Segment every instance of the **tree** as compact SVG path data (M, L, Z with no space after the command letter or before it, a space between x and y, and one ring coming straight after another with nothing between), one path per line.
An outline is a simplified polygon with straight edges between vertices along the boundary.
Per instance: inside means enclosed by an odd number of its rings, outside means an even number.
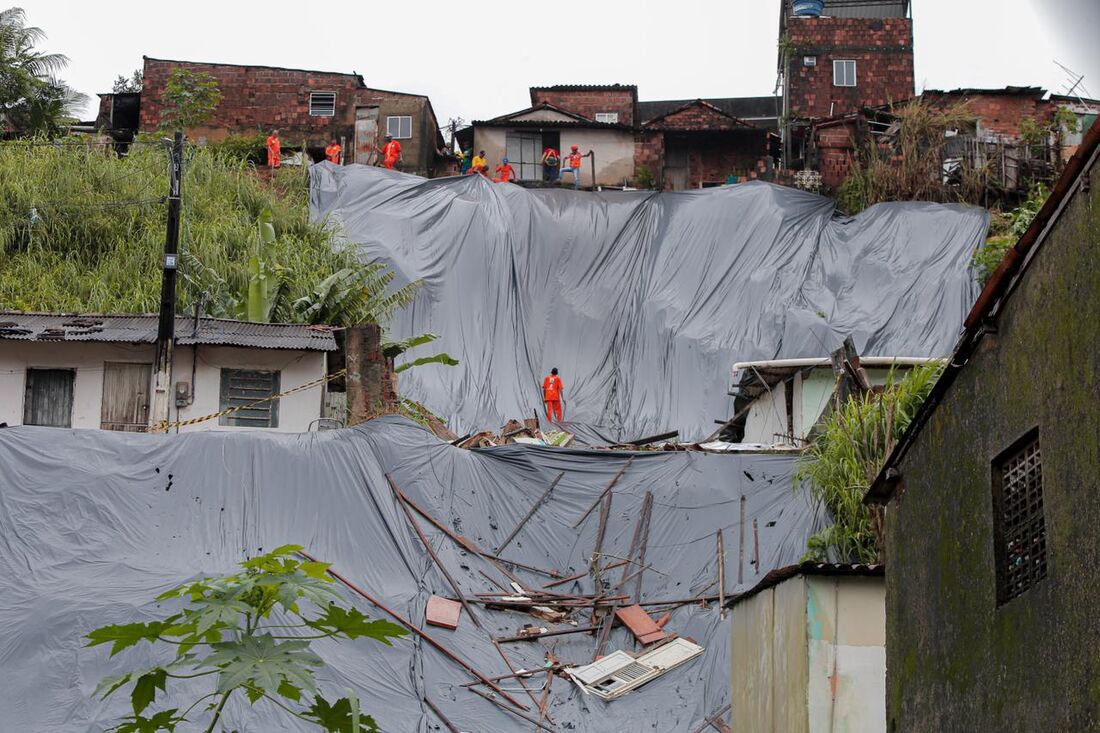
M112 92L117 94L124 93L137 93L142 91L143 87L143 73L142 69L135 69L129 78L124 75L119 75L113 84Z
M43 29L26 25L26 17L23 9L15 7L0 11L0 127L7 127L18 135L56 135L71 124L78 109L82 107L87 98L73 90L56 75L68 65L68 58L62 54L37 51L35 46L46 39Z
M881 516L875 516L862 500L897 441L905 431L941 373L943 364L931 363L912 369L897 382L893 370L882 391L853 396L824 420L818 433L801 459L795 478L795 490L808 490L815 501L822 502L835 523L809 538L805 559L821 562L851 562L870 563L882 561Z
M241 563L242 572L186 582L156 597L156 602L183 602L178 611L153 621L104 626L89 633L87 647L111 643L110 656L143 643L174 648L173 661L104 679L94 694L107 697L129 684L133 715L125 717L113 730L117 733L152 733L175 730L180 723L204 720L207 733L215 730L229 697L242 692L253 706L261 701L331 733L366 733L378 730L372 718L360 711L357 697L348 689L348 695L331 702L323 696L316 676L325 664L311 649L311 641L327 638L353 640L363 636L392 646L392 640L406 635L406 629L384 620L371 620L355 608L342 605L343 598L333 589L327 563L300 561L295 554L303 548L291 544ZM145 715L160 693L169 698L168 681L207 678L215 687L183 709L176 706Z
M192 71L178 66L169 74L162 97L163 110L160 125L162 129L187 129L200 126L211 119L222 97L216 78L206 72Z

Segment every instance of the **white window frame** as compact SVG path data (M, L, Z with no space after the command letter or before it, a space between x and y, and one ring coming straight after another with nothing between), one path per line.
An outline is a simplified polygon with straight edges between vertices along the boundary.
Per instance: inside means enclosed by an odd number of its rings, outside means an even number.
M835 59L833 62L833 86L840 87L857 87L857 62L853 59ZM846 71L842 71L846 69L848 64L850 64L851 74L851 83L846 83L848 79Z
M386 118L386 134L395 139L412 139L412 116L404 115L393 115ZM401 134L403 121L407 124L407 134ZM397 123L396 133L393 125L395 120Z
M314 117L334 117L336 106L336 92L311 92L309 98L309 116ZM320 111L315 111L315 98L331 97L332 103L330 112ZM321 110L325 110L329 107L326 105L319 105ZM322 100L317 99L318 103Z
M619 122L619 112L596 112L593 119L598 123L615 124Z

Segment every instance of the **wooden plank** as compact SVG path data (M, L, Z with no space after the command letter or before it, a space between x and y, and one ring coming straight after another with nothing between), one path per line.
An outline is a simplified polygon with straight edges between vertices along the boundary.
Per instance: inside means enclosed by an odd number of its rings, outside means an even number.
M545 502L549 497L553 490L564 475L564 471L558 474L552 481L547 489L539 498L504 541L496 550L497 554L501 553L515 537L526 523Z
M738 566L738 573L737 577L739 587L743 582L744 558L745 539L746 507L746 497L742 495L740 501L739 547Z
M433 712L441 722L443 722L451 733L461 733L460 729L445 716L442 712L430 699L425 696L423 700Z
M462 604L433 594L428 600L426 608L426 622L431 625L453 630L457 629L462 608Z
M596 592L602 592L600 563L602 559L601 554L611 507L613 493L609 491L606 494L601 508L596 540L591 559L591 568L594 579Z
M640 601L642 586L642 576L646 567L645 561L648 542L651 513L652 513L652 493L647 491L643 502L642 515L644 518L644 525L641 536L641 544L638 555L638 562L639 568L636 574L635 590L633 597L636 604Z
M639 604L626 607L615 609L614 614L632 633L639 642L644 645L662 640L668 637Z
M723 534L722 529L717 529L717 545L718 585L719 607L720 614L724 616L724 603L725 599L724 590L724 557Z

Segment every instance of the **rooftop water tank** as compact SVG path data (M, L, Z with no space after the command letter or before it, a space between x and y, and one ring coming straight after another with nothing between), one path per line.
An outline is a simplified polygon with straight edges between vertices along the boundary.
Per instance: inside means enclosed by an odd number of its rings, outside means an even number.
M818 17L822 15L824 7L824 0L792 0L792 5L793 15L797 16Z

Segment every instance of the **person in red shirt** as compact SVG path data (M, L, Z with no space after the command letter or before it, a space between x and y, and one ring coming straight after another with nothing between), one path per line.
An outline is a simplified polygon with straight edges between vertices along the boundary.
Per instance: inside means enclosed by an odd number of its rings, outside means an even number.
M281 143L279 137L279 131L275 128L266 139L267 159L268 166L273 169L280 167L281 159Z
M508 182L517 178L516 174L513 167L510 164L508 158L503 158L502 163L495 170L497 177L493 178L494 182Z
M552 183L558 180L558 171L561 161L560 155L555 148L549 146L544 149L543 155L541 160L543 168L543 181Z
M568 166L561 169L561 175L570 172L573 174L574 182L574 189L578 189L581 169L581 165L583 158L588 157L592 155L592 151L581 155L577 145L572 145L570 154L567 159Z
M326 160L335 164L340 164L341 145L336 140L332 140L330 144L325 149Z
M386 142L382 150L384 161L384 167L388 169L393 169L399 160L401 155L401 145L399 141L393 139L391 135L385 135Z
M544 378L543 389L548 421L554 422L556 415L556 421L560 422L563 418L562 404L563 400L563 386L561 378L558 375L558 370L556 367L551 369L551 374Z

